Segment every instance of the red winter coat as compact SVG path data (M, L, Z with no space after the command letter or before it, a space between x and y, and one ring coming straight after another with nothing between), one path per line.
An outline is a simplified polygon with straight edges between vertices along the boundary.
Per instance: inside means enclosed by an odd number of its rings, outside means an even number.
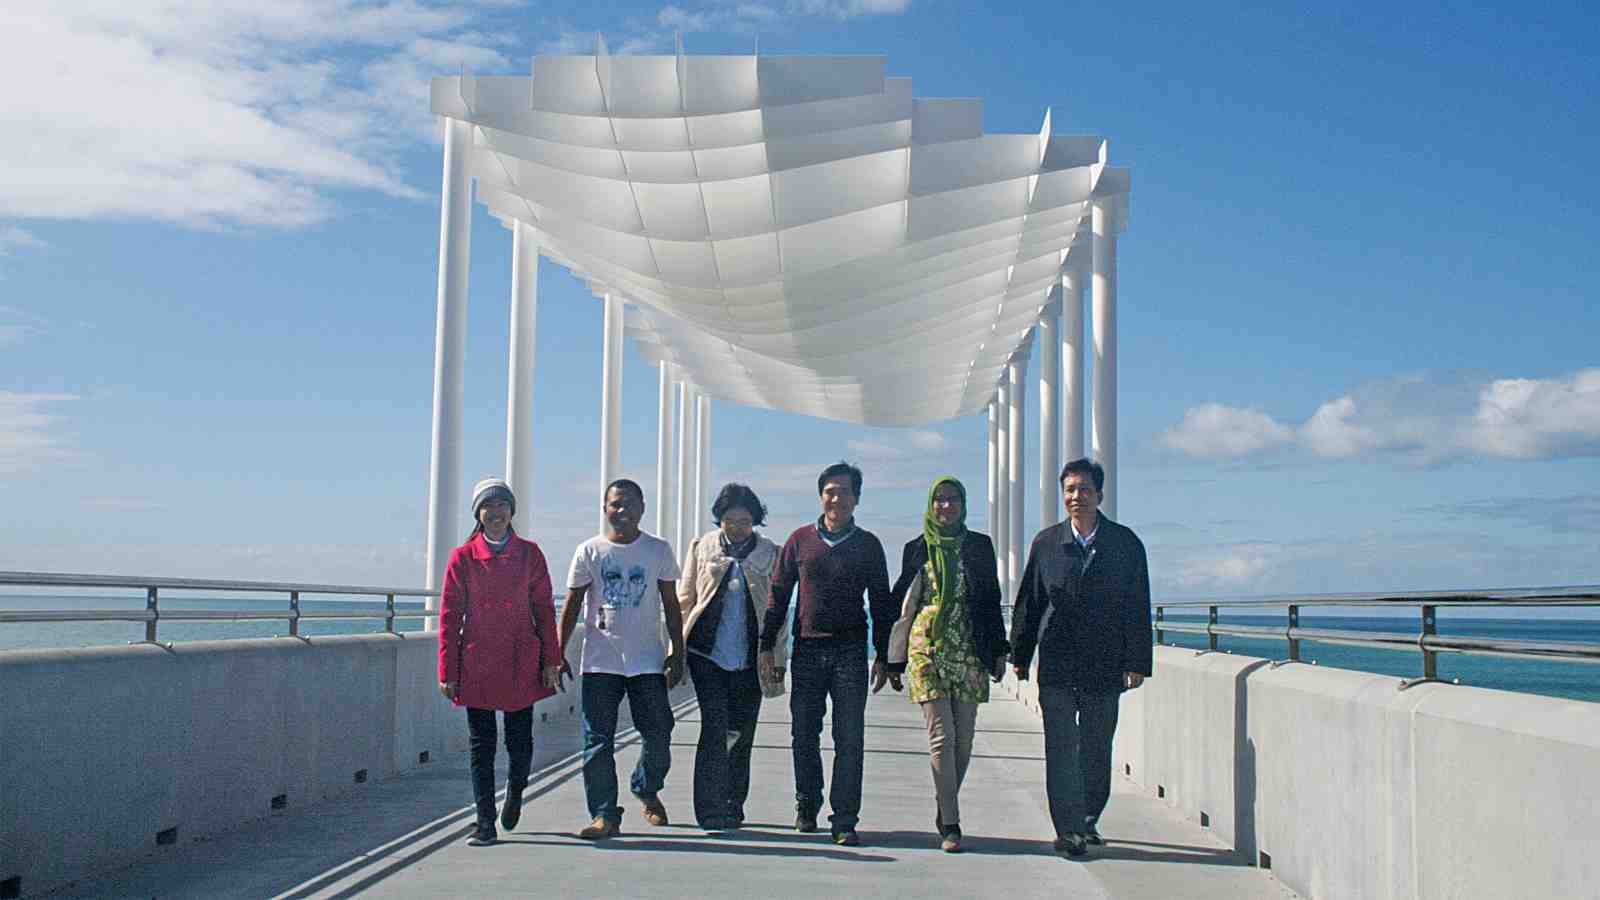
M509 546L498 556L493 553L480 533L452 552L446 570L440 608L439 655L439 681L459 683L456 706L505 710L519 710L555 693L543 685L542 669L559 664L559 652L551 582L545 557L536 544L513 535Z

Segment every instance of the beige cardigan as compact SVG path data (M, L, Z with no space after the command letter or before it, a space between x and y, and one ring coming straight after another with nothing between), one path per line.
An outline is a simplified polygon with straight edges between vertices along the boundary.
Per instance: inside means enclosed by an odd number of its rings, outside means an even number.
M732 561L722 550L719 529L712 529L696 539L690 547L683 575L683 633L687 638L714 598ZM772 578L779 549L769 538L759 536L755 547L741 563L747 582L747 594L750 605L750 613L759 633L770 595ZM774 651L776 669L786 669L788 626L786 622L778 635ZM782 694L784 689L781 681L774 685L762 684L763 693L770 697Z

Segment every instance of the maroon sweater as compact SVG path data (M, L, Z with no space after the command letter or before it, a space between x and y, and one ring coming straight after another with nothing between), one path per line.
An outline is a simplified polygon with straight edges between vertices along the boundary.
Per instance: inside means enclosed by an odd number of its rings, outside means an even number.
M770 598L764 617L760 640L761 650L771 650L787 616L792 594L798 584L795 636L799 638L853 637L866 638L868 621L863 604L863 594L870 603L873 642L879 656L886 658L889 633L900 610L890 590L885 554L881 542L874 534L858 527L847 540L830 548L821 538L814 523L795 530L780 551L772 579Z

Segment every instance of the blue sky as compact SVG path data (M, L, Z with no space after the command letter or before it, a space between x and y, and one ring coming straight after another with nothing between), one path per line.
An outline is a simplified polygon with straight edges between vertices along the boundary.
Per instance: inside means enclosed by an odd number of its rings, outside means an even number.
M0 199L0 568L408 584L422 579L441 160L425 102L429 75L524 73L534 52L588 52L598 29L614 52L660 52L680 30L690 52L844 53L878 53L923 96L982 96L986 131L1036 132L1048 106L1057 132L1108 135L1113 162L1133 168L1132 224L1120 243L1121 518L1145 536L1161 596L1396 590L1600 582L1600 312L1593 247L1600 246L1600 14L1585 4L1460 8L1380 5L1010 4L992 10L920 0L540 4L388 2L150 2L128 9L28 0L0 12ZM951 470L982 496L985 424L975 417L908 431L863 428L719 404L715 412L714 480L747 479L769 500L775 537L815 514L814 471L842 456L867 470L860 520L894 544L915 533L928 479ZM559 571L595 521L601 307L569 274L546 261L541 270L536 397L538 493L534 533ZM511 235L479 211L474 222L465 481L502 467ZM656 376L630 348L624 366L624 468L653 488Z

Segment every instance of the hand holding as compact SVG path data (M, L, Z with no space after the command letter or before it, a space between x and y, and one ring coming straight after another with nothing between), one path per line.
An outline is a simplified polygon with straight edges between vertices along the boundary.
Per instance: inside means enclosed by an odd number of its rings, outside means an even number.
M758 653L757 660L758 674L762 680L768 683L775 683L782 679L781 672L775 667L775 651L768 650Z
M998 683L1003 681L1007 659L1002 655L996 658L993 668L990 674L993 682Z
M1029 680L1029 675L1026 667L1019 665L1013 665L1013 672L1018 681L1025 681Z
M1124 675L1124 684L1126 689L1136 689L1141 685L1145 677L1143 674L1134 672L1126 672Z
M684 674L685 662L682 654L678 652L673 652L666 658L666 682L669 690L675 688L682 680Z
M552 665L544 668L542 673L544 687L554 690L560 690L564 691L564 685L562 681L563 665Z
M440 682L439 687L442 695L449 701L454 702L457 698L459 694L459 682Z

